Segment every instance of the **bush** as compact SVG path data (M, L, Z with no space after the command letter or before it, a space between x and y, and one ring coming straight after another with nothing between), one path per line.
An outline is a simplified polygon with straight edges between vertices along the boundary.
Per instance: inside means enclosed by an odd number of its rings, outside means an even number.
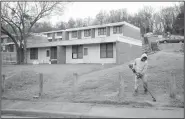
M151 42L151 47L152 51L159 51L159 48L157 42Z

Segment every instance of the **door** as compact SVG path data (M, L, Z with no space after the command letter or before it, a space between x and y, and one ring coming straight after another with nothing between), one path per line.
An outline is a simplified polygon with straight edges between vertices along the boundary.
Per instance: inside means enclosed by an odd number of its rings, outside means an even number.
M89 57L88 48L86 47L85 46L83 52L84 50L83 55L84 64L85 63L91 63L89 61Z
M51 47L50 52L50 56L51 62L52 64L56 64L57 62L57 47Z

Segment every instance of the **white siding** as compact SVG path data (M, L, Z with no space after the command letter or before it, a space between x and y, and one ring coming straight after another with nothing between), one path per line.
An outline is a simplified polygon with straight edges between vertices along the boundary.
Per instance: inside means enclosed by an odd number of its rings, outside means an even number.
M49 63L50 57L51 56L47 57L46 55L46 51L51 49L49 48L38 48L38 59L36 60L31 60L30 57L30 49L28 49L27 58L28 63L33 63L34 61L38 61L40 63Z
M83 59L72 59L72 46L67 46L66 49L66 63L116 63L116 46L114 42L113 49L113 58L100 58L100 44L99 44L83 45L83 48L88 48L88 54L87 56L83 56Z

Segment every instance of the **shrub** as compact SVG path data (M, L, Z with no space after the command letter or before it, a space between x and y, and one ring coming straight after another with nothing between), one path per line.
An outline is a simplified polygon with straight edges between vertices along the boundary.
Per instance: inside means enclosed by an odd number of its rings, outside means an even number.
M157 42L151 42L151 47L152 51L159 51L159 48Z

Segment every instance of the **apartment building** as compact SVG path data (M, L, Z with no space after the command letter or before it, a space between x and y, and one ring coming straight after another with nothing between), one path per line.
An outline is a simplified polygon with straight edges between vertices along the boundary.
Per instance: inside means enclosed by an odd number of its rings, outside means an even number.
M71 63L115 63L119 64L127 62L135 58L140 56L142 52L142 42L140 34L140 29L126 22L120 22L116 23L112 23L108 24L91 26L78 28L74 28L63 30L47 32L39 33L43 35L34 35L28 38L27 42L27 46L28 50L27 55L28 63L32 63L36 61L40 63L47 63L51 62L60 64Z
M15 45L10 38L6 35L2 35L1 38L1 42L0 40L1 46L2 61L4 63L16 63L16 49Z

